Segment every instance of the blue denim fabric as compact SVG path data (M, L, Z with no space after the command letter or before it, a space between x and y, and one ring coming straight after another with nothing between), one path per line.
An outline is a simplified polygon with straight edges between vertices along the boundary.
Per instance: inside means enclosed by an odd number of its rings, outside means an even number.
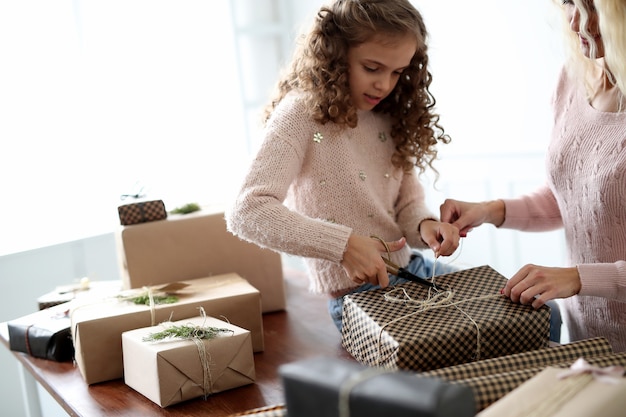
M440 275L452 272L459 271L458 267L439 262L435 265L434 261L423 257L422 253L415 251L412 255L410 262L406 269L412 273L420 277L429 278L433 276L433 266L437 275ZM328 309L331 317L337 328L341 333L343 302L343 296L328 301ZM355 289L348 294L353 294L380 288L378 285L367 283ZM396 285L408 282L407 280L393 275L389 275L390 285Z
M550 335L549 340L555 342L560 343L561 336L561 332L562 320L559 307L555 300L550 300L545 303L550 307Z

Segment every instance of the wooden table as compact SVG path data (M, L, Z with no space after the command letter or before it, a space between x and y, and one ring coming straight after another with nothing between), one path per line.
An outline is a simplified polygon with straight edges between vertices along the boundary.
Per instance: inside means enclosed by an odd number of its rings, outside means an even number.
M285 269L287 311L263 314L265 351L255 354L256 380L254 384L215 394L205 400L201 398L162 408L126 385L122 379L91 385L86 385L79 371L71 362L57 362L34 358L23 353L12 352L17 359L51 395L69 415L90 417L101 416L202 416L221 417L260 407L284 403L283 389L277 369L280 365L318 355L330 356L353 360L341 345L340 335L329 317L326 305L327 299L323 296L311 295L307 290L308 281L304 273L294 269ZM8 349L8 334L6 323L3 323L0 332L2 342Z

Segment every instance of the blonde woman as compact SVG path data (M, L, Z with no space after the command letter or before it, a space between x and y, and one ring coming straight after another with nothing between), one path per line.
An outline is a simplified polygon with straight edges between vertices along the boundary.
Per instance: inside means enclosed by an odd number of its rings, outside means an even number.
M566 24L566 38L570 47L568 60L561 73L553 99L554 127L546 158L547 184L531 194L515 199L506 199L477 203L446 200L441 207L441 218L457 226L463 235L484 223L525 231L544 231L564 228L571 266L562 268L533 265L525 265L508 282L502 292L514 301L538 307L551 300L561 299L562 315L572 341L594 337L607 337L615 351L626 351L626 36L626 0L576 0L559 2Z

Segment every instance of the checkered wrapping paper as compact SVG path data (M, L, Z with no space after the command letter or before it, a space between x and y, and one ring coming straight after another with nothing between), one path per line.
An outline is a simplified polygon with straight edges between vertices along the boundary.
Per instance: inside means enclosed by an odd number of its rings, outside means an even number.
M593 357L609 355L614 352L606 338L593 338L557 346L539 349L532 351L483 360L434 370L420 374L420 376L439 377L446 380L458 380L526 369L551 365L551 364L569 361L574 361L580 357Z
M451 302L466 300L458 306L449 306L408 315L416 311L414 306L388 301L384 297L389 288L348 295L344 297L342 343L346 350L358 361L366 365L405 370L424 371L547 347L549 336L549 307L545 306L537 310L531 307L514 303L505 297L471 300L488 295L497 295L506 283L506 278L487 265L435 277L438 288L451 288L455 295ZM404 288L409 296L416 301L428 298L428 289L415 283L410 282L393 288Z
M159 220L163 220L167 218L167 212L164 204L162 200L156 200L152 201L138 202L135 203L119 206L118 211L121 225L130 225L142 223Z
M284 404L262 407L246 411L242 413L233 414L229 417L249 416L258 417L287 417L287 410Z
M449 382L454 383L463 384L470 387L474 392L476 401L477 411L478 412L486 408L543 370L546 367L537 367L532 368L481 376ZM626 366L626 352L596 357L585 357L584 359L591 365L602 367L617 365L618 366ZM576 360L571 360L563 362L550 364L549 366L564 368L570 367Z

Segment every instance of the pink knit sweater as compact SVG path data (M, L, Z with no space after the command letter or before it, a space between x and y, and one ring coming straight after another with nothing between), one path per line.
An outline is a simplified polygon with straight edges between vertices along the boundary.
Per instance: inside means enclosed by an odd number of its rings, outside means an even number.
M565 299L563 315L572 341L593 337L607 337L615 351L626 351L626 113L607 113L598 111L591 107L581 90L562 72L554 98L555 120L552 140L547 153L547 185L534 193L515 200L506 200L506 220L502 227L528 231L543 231L564 227L570 262L578 268L582 284L579 295Z
M390 125L388 117L368 111L359 111L357 128L342 128L331 123L320 125L311 119L295 93L290 93L276 108L264 132L264 140L248 171L236 200L226 213L227 228L237 236L272 250L304 257L309 271L311 292L326 293L355 287L340 264L351 232L366 236L375 235L389 241L405 236L412 247L421 248L425 247L416 230L421 220L434 216L425 205L423 189L419 182L417 173L406 174L391 165L391 156L394 151L394 143L389 135ZM392 255L392 260L401 265L407 265L410 255L409 245Z

